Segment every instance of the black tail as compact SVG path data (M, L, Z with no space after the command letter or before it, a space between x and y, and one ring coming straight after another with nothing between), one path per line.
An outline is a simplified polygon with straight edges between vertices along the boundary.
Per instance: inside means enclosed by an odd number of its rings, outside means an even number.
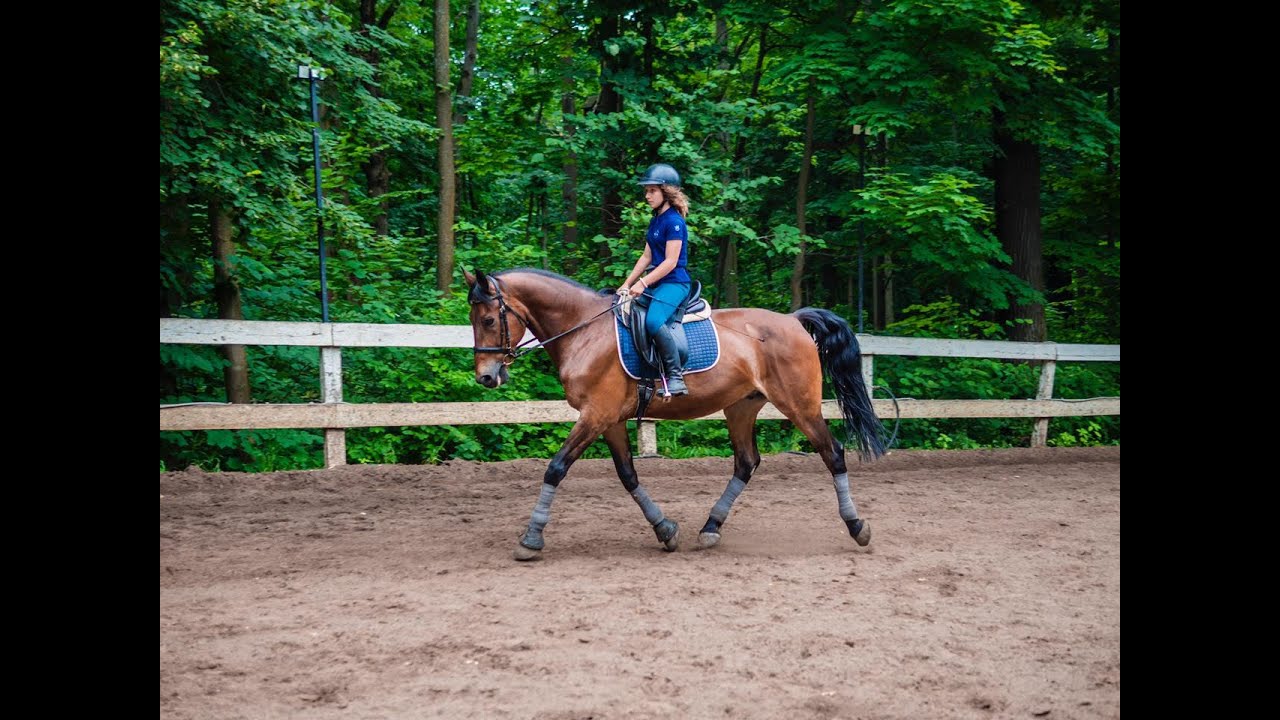
M882 436L883 428L876 415L862 377L860 349L855 335L846 321L831 311L817 308L803 308L791 314L808 327L816 342L824 370L831 379L844 419L849 442L855 444L862 459L875 459L885 454L886 450Z

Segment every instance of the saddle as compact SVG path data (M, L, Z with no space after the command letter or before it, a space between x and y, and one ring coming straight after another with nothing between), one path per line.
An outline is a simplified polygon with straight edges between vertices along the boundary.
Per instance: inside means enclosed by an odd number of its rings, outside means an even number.
M644 327L650 299L642 297L635 301L619 305L614 311L617 318L619 350L625 369L630 376L637 379L638 404L636 418L640 420L656 392L655 381L659 376L658 368L659 362L656 346ZM702 284L695 280L684 300L676 308L667 324L671 331L687 375L714 366L719 354L719 341L712 324L697 325L697 357L690 359L690 342L683 325L711 320L711 313L706 301L701 298ZM626 358L627 352L634 352L630 361ZM624 340L624 329L631 335Z
M701 298L702 286L701 282L695 280L691 285L689 294L677 307L666 324L671 329L676 340L682 362L688 366L689 350L688 340L683 328L684 323L710 319L706 301ZM643 362L656 368L658 364L657 350L645 327L645 322L649 306L649 298L642 297L615 310L631 332L635 346Z

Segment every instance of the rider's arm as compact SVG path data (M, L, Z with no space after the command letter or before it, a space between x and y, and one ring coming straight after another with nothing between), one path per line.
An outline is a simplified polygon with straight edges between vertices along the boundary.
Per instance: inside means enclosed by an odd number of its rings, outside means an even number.
M628 291L644 271L652 262L652 252L648 244L646 243L644 251L625 281L619 289Z

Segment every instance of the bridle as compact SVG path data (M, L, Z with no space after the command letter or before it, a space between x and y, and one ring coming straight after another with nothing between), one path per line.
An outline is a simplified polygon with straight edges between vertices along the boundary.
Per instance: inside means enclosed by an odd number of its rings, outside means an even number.
M523 322L526 329L532 328L528 319L506 303L501 292L500 285L496 278L490 277L494 290L494 295L499 305L499 316L501 325L500 334L501 347L472 347L475 354L490 353L500 353L504 354L503 365L509 365L523 355L533 351L537 347L524 347L525 345L536 341L536 339L513 347L507 319L508 312L514 315ZM489 301L485 300L468 300L471 305L483 304Z
M507 319L508 312L514 315L523 322L526 329L531 329L531 322L515 309L507 304L502 294L500 284L496 277L488 276L494 288L494 297L480 300L468 299L471 305L483 304L495 298L499 305L499 317L501 325L500 334L501 347L473 347L474 354L499 353L504 354L503 365L509 365L521 357L560 338L578 330L614 309L621 302L616 298L609 307L577 325L542 342L538 345L532 347L531 343L538 342L536 338L513 347Z

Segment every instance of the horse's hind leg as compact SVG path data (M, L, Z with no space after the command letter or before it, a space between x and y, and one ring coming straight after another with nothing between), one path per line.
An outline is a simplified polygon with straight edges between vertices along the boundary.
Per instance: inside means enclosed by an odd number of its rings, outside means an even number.
M734 473L725 490L711 511L708 520L700 532L699 541L702 548L714 547L720 540L720 527L725 522L732 507L738 496L745 488L760 461L760 456L756 442L755 423L758 413L766 401L762 396L754 396L736 403L724 409L734 454Z
M840 516L844 520L850 534L860 546L866 546L870 541L870 527L868 522L858 516L857 508L851 496L844 447L832 434L821 414L821 403L819 398L807 403L813 407L801 409L802 402L795 398L780 398L773 402L807 437L823 460L832 476L837 497Z
M624 487L640 507L646 519L652 526L658 539L666 551L675 551L678 546L678 524L666 517L658 506L649 496L644 488L640 486L634 466L624 420L605 430L604 437L610 449L618 476Z

